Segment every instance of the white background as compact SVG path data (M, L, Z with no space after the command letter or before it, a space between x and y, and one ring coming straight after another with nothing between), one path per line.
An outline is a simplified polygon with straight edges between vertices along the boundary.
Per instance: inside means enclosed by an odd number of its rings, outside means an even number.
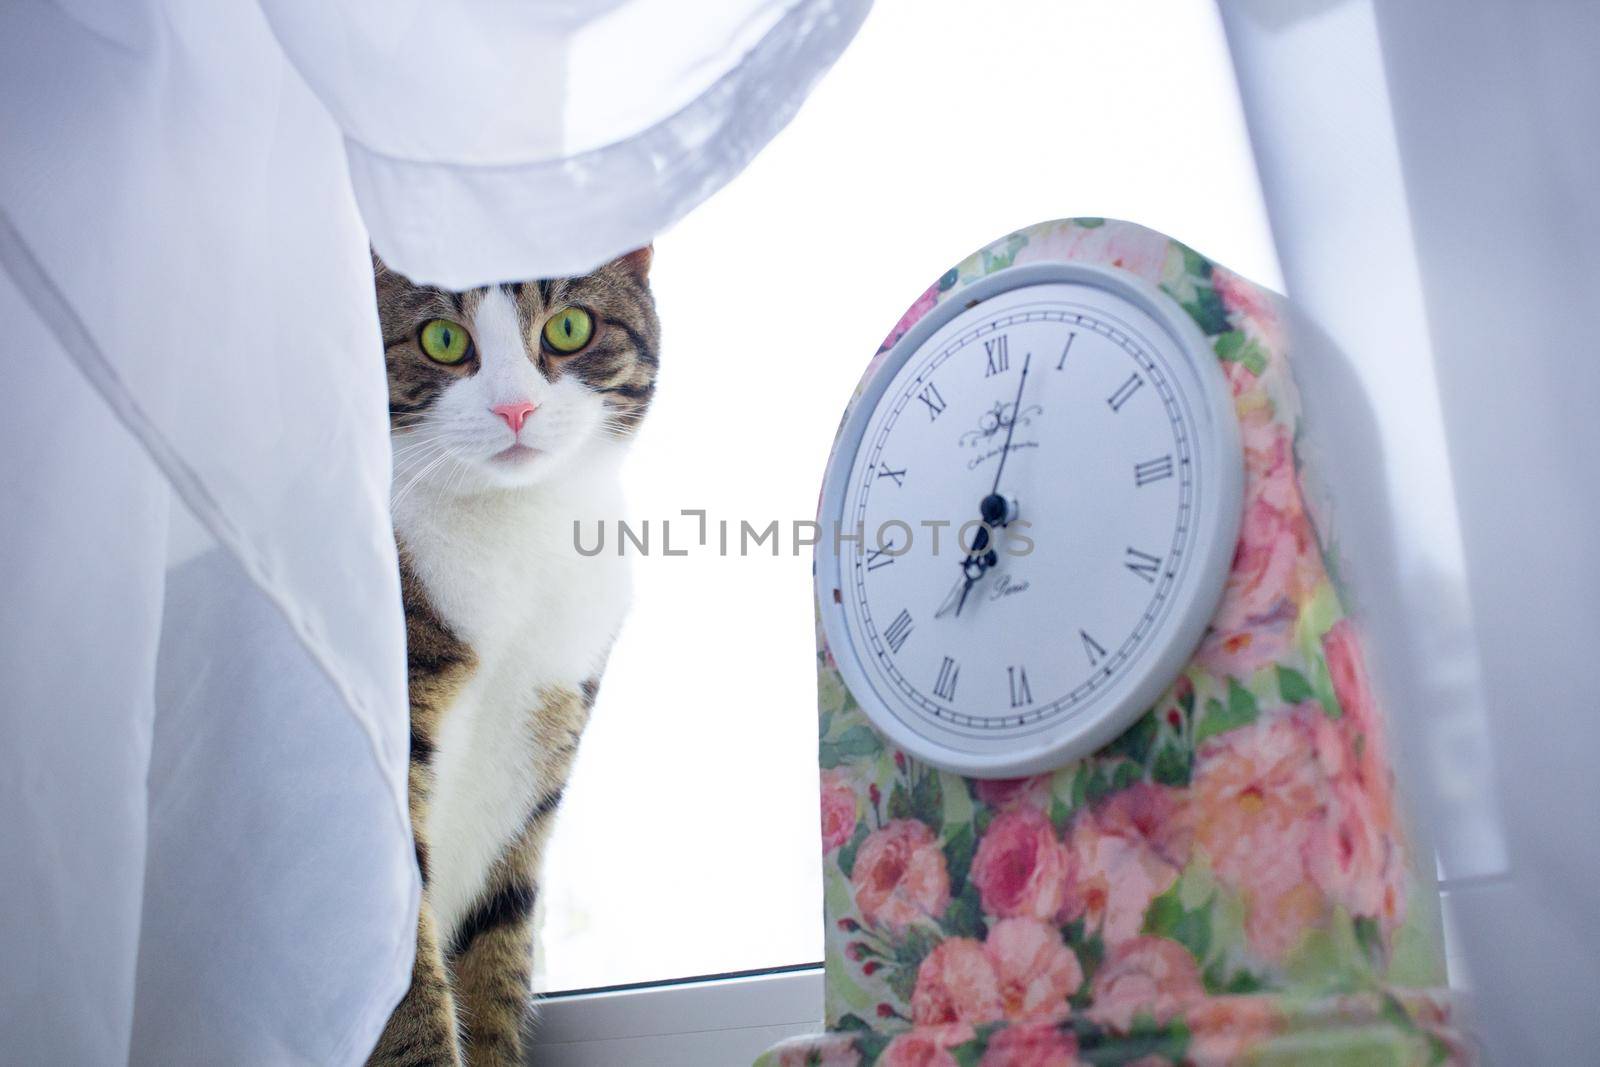
M660 390L626 472L634 522L649 519L658 554L661 522L690 507L708 511L713 545L682 558L637 559L635 608L613 655L546 866L540 989L557 990L801 963L822 957L810 553L793 554L789 525L813 517L825 460L844 405L869 357L906 307L943 271L987 241L1035 221L1078 214L1126 218L1171 234L1260 283L1282 287L1223 39L1211 1L1010 0L977 6L957 0L881 0L860 34L793 123L742 176L657 243L653 279L664 328ZM718 556L716 523L764 525L777 518L784 531L780 555ZM695 519L676 519L673 546L690 545Z

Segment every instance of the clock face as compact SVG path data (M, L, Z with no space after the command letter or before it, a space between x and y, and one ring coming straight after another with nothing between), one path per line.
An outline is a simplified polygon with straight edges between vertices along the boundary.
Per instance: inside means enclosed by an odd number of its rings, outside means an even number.
M1031 774L1085 754L1115 737L1170 684L1200 641L1225 582L1238 528L1242 470L1231 396L1206 342L1180 309L1160 292L1113 272L1071 265L1017 268L985 279L931 313L886 358L846 426L825 487L818 584L830 646L854 697L892 741L927 761L968 775ZM841 534L834 550L830 519Z

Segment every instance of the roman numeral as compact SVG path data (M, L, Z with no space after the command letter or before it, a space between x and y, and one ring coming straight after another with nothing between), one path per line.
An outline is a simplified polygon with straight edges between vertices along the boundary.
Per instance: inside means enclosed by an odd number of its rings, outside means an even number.
M1105 657L1106 651L1095 639L1084 630L1080 630L1080 637L1091 668L1097 666L1100 660Z
M1056 369L1059 371L1064 369L1072 344L1077 334L1074 330L1069 336L1063 349Z
M913 622L908 610L902 610L899 614L884 632L884 637L892 652L898 654L912 631L913 627Z
M1106 400L1108 404L1114 412L1119 412L1121 407L1143 386L1144 380L1135 372Z
M985 378L990 377L1003 372L1009 369L1008 336L1003 334L984 342L984 346L987 359Z
M1148 582L1154 583L1161 565L1161 559L1130 547L1126 551L1125 566L1131 571Z
M1033 699L1024 667L1007 667L1010 692L1010 707L1015 708L1031 704Z
M871 571L892 564L899 554L892 554L897 547L892 540L875 549L868 546L867 551L867 570Z
M906 473L906 469L894 470L885 465L878 468L877 478L889 477L894 480L897 487L903 486L904 480Z
M934 420L946 409L946 403L934 385L930 383L918 394L918 398L928 407L930 421Z
M951 657L944 656L934 688L935 695L946 701L953 701L959 672L959 667Z
M1173 476L1173 463L1171 455L1167 455L1157 459L1136 464L1134 470L1136 487L1142 487L1146 485Z

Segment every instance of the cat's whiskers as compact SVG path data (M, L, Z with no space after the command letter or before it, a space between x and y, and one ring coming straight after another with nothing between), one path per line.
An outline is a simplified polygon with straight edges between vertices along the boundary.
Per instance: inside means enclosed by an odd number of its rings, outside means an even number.
M438 455L449 452L448 446L438 442L431 442L403 456L395 457L392 463L393 480L398 481L406 479L430 462Z
M441 439L436 438L428 441L416 442L396 448L392 451L391 456L396 468L436 448L443 447Z
M459 488L463 487L469 469L468 465L457 459L455 469L447 483L444 492L453 494Z
M391 416L390 431L395 434L407 434L415 432L430 425L426 412L399 416Z
M400 492L390 495L390 508L407 497L416 486L443 462L448 454L443 451L424 462L420 461L406 473L405 485L400 486Z
M392 458L396 467L412 463L420 456L424 455L436 448L448 447L443 444L448 435L442 433L422 441L408 443L393 449Z
M448 450L441 450L440 454L432 460L407 482L404 488L391 498L391 509L397 508L431 472L452 456Z
M434 439L452 431L454 427L438 419L432 419L405 426L391 427L391 436L401 444L419 439L419 435L426 434L422 439Z
M620 412L608 408L602 416L601 427L602 432L614 439L623 439L633 432L641 420L641 413L635 410Z

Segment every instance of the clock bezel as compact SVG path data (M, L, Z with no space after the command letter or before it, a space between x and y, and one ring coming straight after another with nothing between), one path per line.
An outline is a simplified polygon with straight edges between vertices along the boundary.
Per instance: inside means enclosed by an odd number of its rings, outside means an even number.
M1041 773L1090 754L1116 738L1159 698L1192 659L1221 601L1236 548L1242 517L1245 466L1230 386L1209 343L1192 318L1170 296L1140 278L1114 268L1079 262L1050 262L1007 267L960 287L931 309L885 353L860 390L839 430L824 478L819 514L824 529L814 549L814 588L825 637L843 681L872 724L896 746L927 764L973 778L1007 778ZM1020 288L1053 283L1077 284L1103 290L1145 312L1167 335L1198 381L1200 393L1193 397L1195 449L1213 459L1214 471L1201 471L1216 484L1197 492L1194 544L1189 565L1193 578L1177 589L1167 622L1133 669L1135 681L1119 683L1122 697L1080 720L1071 717L1031 738L1017 740L1016 750L978 753L939 743L902 720L874 686L847 628L842 551L836 551L831 524L843 524L852 470L873 416L897 374L930 340L956 318L999 295Z

